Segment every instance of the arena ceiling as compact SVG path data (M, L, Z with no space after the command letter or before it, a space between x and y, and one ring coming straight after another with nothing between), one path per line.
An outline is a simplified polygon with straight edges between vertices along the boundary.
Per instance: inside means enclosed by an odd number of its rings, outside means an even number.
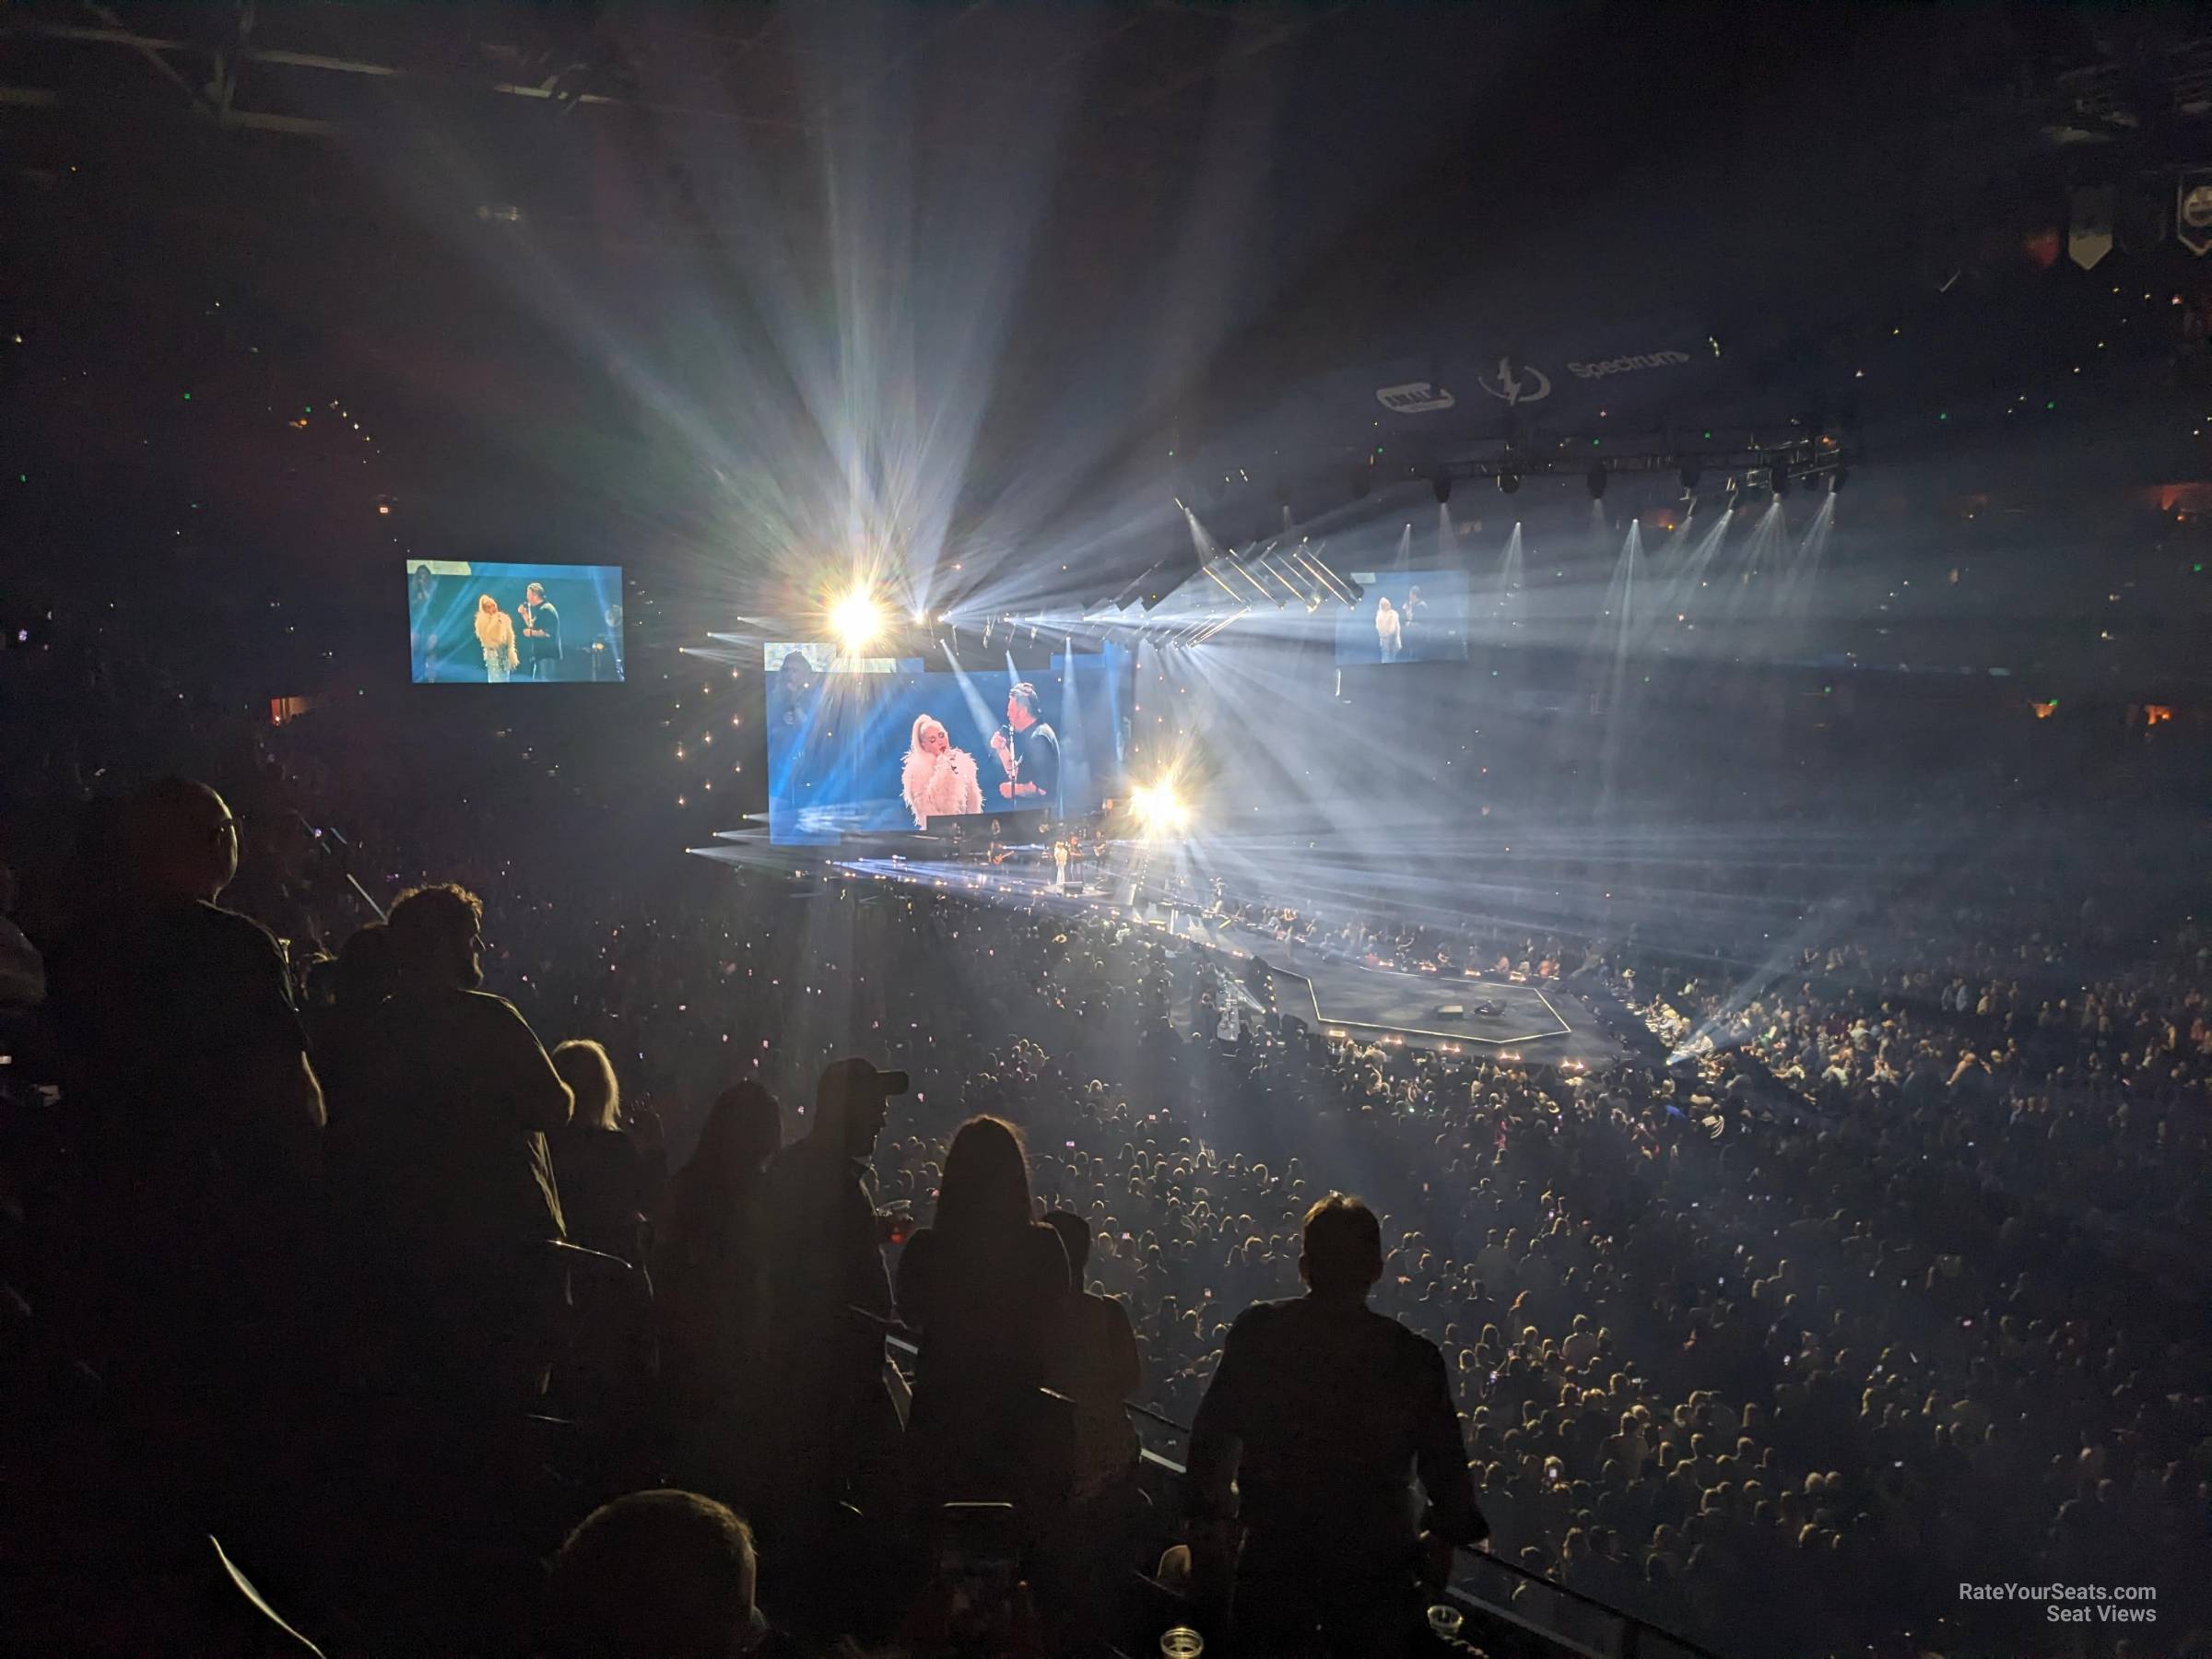
M342 395L371 417L394 489L438 499L447 535L488 536L524 510L597 517L607 533L650 535L675 483L602 434L643 336L710 293L732 328L762 326L763 286L830 329L849 294L915 281L913 248L865 231L885 218L957 246L947 205L984 203L1021 225L969 469L986 496L1010 489L1073 394L1099 414L1070 494L1120 489L1132 462L1264 426L1335 477L1348 431L1312 387L1337 376L1368 399L1369 363L1637 336L1648 324L1745 346L1716 397L1793 396L1809 377L1853 372L1840 346L1952 276L2000 288L2058 183L2082 167L2167 166L2200 141L2206 56L2183 25L2028 6L1936 14L1893 8L1124 5L459 6L33 4L0 11L0 100L18 292L52 300L93 282L144 325L126 345L159 383L230 350L306 410ZM279 437L239 397L240 429L199 438L211 468ZM1990 304L1967 371L2020 347L2021 312ZM265 514L288 460L238 467L231 493ZM136 426L88 417L69 430L88 453L139 441ZM577 483L618 464L649 483L611 509ZM700 353L670 323L653 347L683 363Z

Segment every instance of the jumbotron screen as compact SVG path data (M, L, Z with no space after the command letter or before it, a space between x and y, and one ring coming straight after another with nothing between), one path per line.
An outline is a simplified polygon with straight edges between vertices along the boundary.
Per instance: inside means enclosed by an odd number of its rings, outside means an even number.
M410 559L406 561L411 677L414 683L514 685L562 682L621 682L624 677L622 575L620 567Z
M1466 659L1469 584L1465 572L1444 569L1399 571L1352 572L1352 579L1366 590L1361 599L1336 621L1335 661L1341 665Z
M793 650L771 671L767 700L771 840L778 844L826 843L846 833L925 830L935 820L988 817L997 812L1043 812L1053 819L1095 811L1117 763L1114 653L1058 655L1046 669L928 672L906 663L891 673L823 673L804 653Z

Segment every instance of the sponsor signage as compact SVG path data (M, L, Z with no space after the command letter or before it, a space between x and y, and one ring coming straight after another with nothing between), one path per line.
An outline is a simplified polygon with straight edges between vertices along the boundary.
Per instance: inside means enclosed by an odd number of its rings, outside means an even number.
M1688 353L1669 349L1651 353L1630 354L1595 361L1574 361L1567 364L1568 371L1578 379L1589 380L1684 364L1692 360Z
M1481 369L1463 371L1461 383L1471 378L1485 397L1515 408L1557 401L1555 392L1577 382L1595 382L1686 367L1696 359L1692 353L1672 347L1577 359L1552 359L1548 366L1509 352L1487 360ZM1372 394L1384 408L1396 415L1415 417L1441 413L1461 406L1462 400L1448 386L1427 378L1377 387ZM2212 208L2212 176L2207 176L2207 206Z
M1481 376L1479 382L1486 393L1510 406L1542 401L1551 395L1551 380L1543 371L1526 363L1517 363L1509 356L1500 356L1494 375Z
M1440 411L1455 407L1456 400L1449 391L1426 381L1418 381L1378 389L1375 395L1384 407L1400 414L1416 414Z

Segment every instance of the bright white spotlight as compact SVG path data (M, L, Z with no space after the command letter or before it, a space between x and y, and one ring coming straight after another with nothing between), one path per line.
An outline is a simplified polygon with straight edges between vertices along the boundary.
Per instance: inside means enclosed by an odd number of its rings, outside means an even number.
M883 630L886 619L883 606L865 585L856 584L834 603L829 613L830 627L842 652L848 655L856 655L877 638Z
M1150 839L1179 833L1188 827L1191 816L1189 807L1171 781L1163 780L1156 783L1134 785L1130 794L1130 808L1143 833Z

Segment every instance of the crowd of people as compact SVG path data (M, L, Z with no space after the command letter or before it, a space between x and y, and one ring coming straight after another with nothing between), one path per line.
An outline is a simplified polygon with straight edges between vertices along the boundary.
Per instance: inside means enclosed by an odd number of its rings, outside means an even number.
M1732 1653L2112 1652L2109 1630L2055 1641L2036 1606L1962 1601L1959 1583L2030 1581L2156 1587L2136 1653L2177 1651L2205 1621L2193 1587L2212 1495L2204 1297L2207 935L2184 920L2137 941L2054 881L1991 898L1966 885L1752 971L1627 942L1283 916L1285 929L1377 960L1568 976L1624 1039L1620 1063L1597 1071L1335 1041L1267 1019L1221 1036L1201 954L1104 908L989 904L899 883L753 873L688 860L660 888L579 902L465 821L365 828L342 881L291 824L348 822L335 776L260 753L249 824L215 792L170 782L91 822L96 887L35 893L4 985L20 1069L7 1086L8 1281L21 1294L6 1363L61 1431L11 1436L12 1470L61 1472L26 1515L166 1583L180 1524L264 1562L328 1651L788 1652L848 1632L916 1650L1068 1643L1117 1575L1152 1569L1200 1621L1236 1579L1246 1629L1328 1630L1343 1652L1373 1652L1374 1584L1446 1579L1597 1646L1605 1618L1557 1583ZM101 1652L80 1560L73 1571L9 1575L16 1610ZM1343 1433L1272 1465L1269 1436L1317 1420ZM1332 1367L1392 1381L1374 1410L1334 1389ZM1018 1560L1035 1606L977 1588ZM1171 1500L1139 1442L1191 1468ZM712 1627L744 1645L691 1650L668 1632ZM1375 1488L1418 1473L1425 1516ZM980 1605L1009 1608L996 1635L961 1627ZM886 1391L886 1335L908 1374Z

